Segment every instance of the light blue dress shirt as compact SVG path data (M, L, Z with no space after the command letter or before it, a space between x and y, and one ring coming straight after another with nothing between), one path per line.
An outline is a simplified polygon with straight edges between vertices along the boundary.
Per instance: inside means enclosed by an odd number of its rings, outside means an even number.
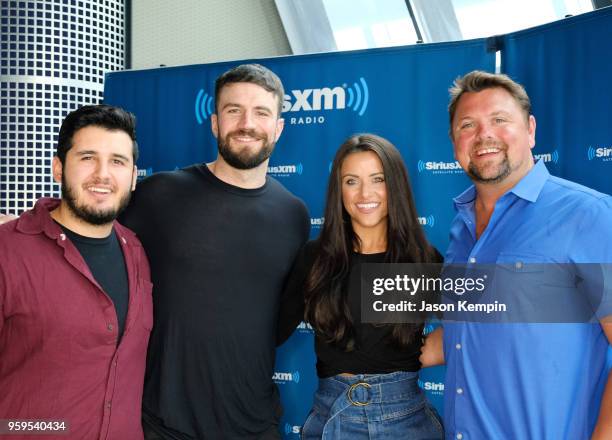
M552 439L588 439L595 425L609 369L607 361L608 341L599 324L544 324L444 322L444 350L447 367L445 383L444 416L447 439ZM571 182L550 175L540 160L517 185L498 200L487 227L480 237L476 238L474 204L477 190L472 186L455 199L456 216L451 227L449 247L445 257L445 263L612 263L612 197Z

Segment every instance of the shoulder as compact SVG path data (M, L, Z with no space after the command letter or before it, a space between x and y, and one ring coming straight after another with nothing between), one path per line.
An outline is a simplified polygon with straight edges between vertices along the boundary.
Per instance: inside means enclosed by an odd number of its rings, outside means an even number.
M126 210L120 217L121 222L140 233L140 228L135 226L134 221L134 217L143 217L155 215L161 211L170 210L177 204L177 197L180 195L188 195L190 191L196 191L198 179L203 180L197 176L196 165L179 170L158 172L138 182L134 192L132 193L130 202Z
M597 229L597 223L603 228L606 223L609 225L612 221L612 197L609 195L577 183L556 177L551 177L548 182L546 187L547 191L543 195L542 205L547 207L559 221L567 221L572 220L572 223L593 226Z
M553 231L562 232L558 234L558 247L567 240L567 248L572 260L578 262L612 262L612 253L606 243L612 242L612 197L608 195L568 180L552 177L549 181L547 187L547 193L543 194L542 206L546 208L543 212L546 216L547 224L554 226Z
M17 230L18 219L10 221L6 223L0 224L0 252L4 252L14 245L19 239L20 235Z
M2 223L0 223L0 234L3 236L8 233L14 232L17 224L18 218L15 218Z
M267 183L269 190L270 195L276 198L280 201L285 203L289 206L301 207L305 207L304 202L300 198L296 196L281 184L278 180L271 176L267 176Z
M293 214L299 217L310 225L309 213L306 205L303 200L295 195L287 189L277 180L273 177L267 175L267 181L268 189L267 194L273 201L277 209L280 209Z
M185 168L172 171L164 171L158 172L138 182L136 188L137 192L161 190L166 189L173 186L191 182L197 178L198 171L197 170L198 165L193 165Z
M558 202L569 203L585 206L592 205L610 205L611 196L575 182L560 178L555 176L551 176L547 183L546 188L545 197L554 197Z

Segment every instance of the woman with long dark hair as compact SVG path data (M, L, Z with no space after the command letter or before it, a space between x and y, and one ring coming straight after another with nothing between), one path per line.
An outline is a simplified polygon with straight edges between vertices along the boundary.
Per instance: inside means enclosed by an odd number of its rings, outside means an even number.
M324 225L319 238L306 244L297 259L282 302L278 334L280 343L287 338L302 318L315 329L315 346L319 384L313 407L302 429L302 438L345 439L443 439L443 429L435 410L429 405L417 384L420 351L422 343L422 324L363 325L361 318L360 266L364 263L438 263L441 259L439 253L429 244L419 224L408 176L399 151L387 139L371 134L361 134L350 137L339 149L333 161L327 194Z

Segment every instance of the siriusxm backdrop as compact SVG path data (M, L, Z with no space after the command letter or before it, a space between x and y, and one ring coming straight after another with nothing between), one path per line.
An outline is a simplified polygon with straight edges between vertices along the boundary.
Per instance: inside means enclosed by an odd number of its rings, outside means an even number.
M433 243L444 253L447 245L448 227L453 216L452 198L468 186L469 182L454 159L448 135L448 89L454 78L474 69L495 70L495 49L501 52L502 70L524 84L532 99L537 123L537 144L533 153L546 163L552 172L612 194L612 125L610 118L612 91L608 85L612 74L612 46L608 44L609 30L612 25L612 7L551 24L491 39L352 52L262 59L256 60L278 73L286 87L283 112L285 128L267 170L307 203L311 212L312 237L318 236L323 220L323 204L330 164L336 150L346 137L357 132L373 132L388 138L401 150L412 180L421 223ZM105 85L105 102L123 107L136 114L141 157L138 164L141 176L214 159L216 155L216 143L210 129L215 77L235 65L245 61L114 73L107 74ZM285 409L281 428L287 439L297 438L302 423L311 405L316 380L312 330L303 323L286 344L279 348L274 378L280 389ZM436 407L442 411L443 369L438 367L422 371L421 384Z

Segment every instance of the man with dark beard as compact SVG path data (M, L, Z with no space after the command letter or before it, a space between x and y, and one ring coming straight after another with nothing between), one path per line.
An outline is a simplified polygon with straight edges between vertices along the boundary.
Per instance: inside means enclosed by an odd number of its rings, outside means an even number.
M51 433L67 434L69 438L96 439L143 439L140 417L147 343L152 325L152 305L149 266L142 247L134 234L113 220L128 203L135 184L137 150L134 116L114 106L83 106L66 117L59 132L57 153L52 165L54 179L62 184L62 199L42 198L18 219L0 226L0 391L0 433L12 433L9 421L31 421L32 425L18 433L20 439Z
M308 236L309 218L305 205L274 179L266 175L269 157L283 129L281 111L284 92L279 78L263 66L252 64L233 68L216 79L215 113L211 118L212 130L218 141L219 157L212 163L194 165L178 171L158 173L140 182L123 220L139 235L150 259L154 284L155 323L149 348L143 407L143 424L146 439L277 439L280 408L278 391L272 380L275 352L275 336L280 294L296 253Z

